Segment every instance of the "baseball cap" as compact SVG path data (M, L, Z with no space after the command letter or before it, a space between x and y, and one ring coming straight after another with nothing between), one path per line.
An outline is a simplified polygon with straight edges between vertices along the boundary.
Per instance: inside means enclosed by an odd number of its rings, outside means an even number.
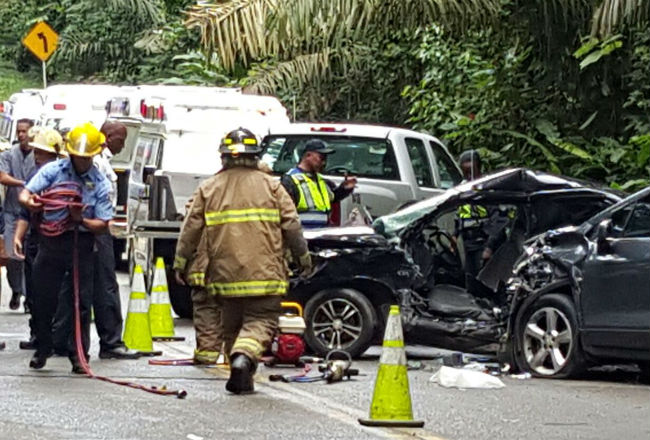
M331 154L335 152L335 149L329 148L325 142L319 139L313 139L308 141L307 141L304 148L303 153L304 154L311 151L326 155Z

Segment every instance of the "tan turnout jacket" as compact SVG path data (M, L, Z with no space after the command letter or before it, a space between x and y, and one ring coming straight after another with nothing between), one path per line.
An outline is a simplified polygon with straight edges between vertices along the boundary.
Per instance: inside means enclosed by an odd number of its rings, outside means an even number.
M277 180L256 168L238 166L224 170L203 182L198 189L191 207L187 215L177 245L174 269L186 270L187 262L193 257L201 259L203 252L195 253L203 235L205 249L208 259L205 274L205 287L210 293L236 297L278 295L285 294L288 287L287 276L283 256L283 242L287 242L296 257L307 250L298 216L292 200ZM205 265L196 260L198 267Z

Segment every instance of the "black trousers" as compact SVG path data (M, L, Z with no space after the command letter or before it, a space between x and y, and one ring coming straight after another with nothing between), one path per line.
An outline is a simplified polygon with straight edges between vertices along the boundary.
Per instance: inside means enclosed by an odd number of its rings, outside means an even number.
M100 341L100 350L110 350L125 345L121 339L123 326L119 288L116 278L115 269L115 259L113 249L114 238L108 233L96 235L93 256L94 267L93 276L92 308L94 312L94 322ZM61 351L67 340L71 322L73 317L70 309L58 307L54 323L54 343L57 350Z
M40 237L40 247L33 266L34 300L33 317L35 325L37 344L37 354L48 355L53 348L52 333L52 327L53 317L60 299L62 309L72 316L74 312L73 269L73 258L74 236L72 232L67 232L57 237ZM80 232L78 237L79 277L79 309L81 325L81 334L84 351L87 355L90 345L90 312L92 301L93 277L93 251L94 237L92 233ZM76 357L76 350L72 318L66 325L67 343L67 349L69 357Z
M100 347L103 351L113 349L124 345L121 338L123 325L119 288L116 278L115 268L114 239L109 233L95 235L94 270L93 306L96 329L100 339Z
M30 339L35 339L35 326L33 314L34 300L34 292L33 269L39 246L39 235L38 231L30 227L30 229L24 240L23 250L25 257L24 272L25 270L25 301L30 311L29 328L30 326Z

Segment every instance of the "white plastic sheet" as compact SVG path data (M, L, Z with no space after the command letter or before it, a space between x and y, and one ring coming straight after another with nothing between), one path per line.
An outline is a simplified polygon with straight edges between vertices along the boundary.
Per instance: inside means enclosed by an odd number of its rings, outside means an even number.
M505 387L505 384L498 378L485 373L464 369L460 369L444 366L442 366L439 370L434 373L428 381L436 383L444 387L452 388L471 389L497 389Z

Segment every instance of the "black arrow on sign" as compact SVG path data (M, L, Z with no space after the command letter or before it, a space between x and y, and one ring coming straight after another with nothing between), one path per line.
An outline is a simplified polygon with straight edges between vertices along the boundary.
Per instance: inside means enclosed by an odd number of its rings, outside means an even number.
M44 51L47 55L48 51L48 43L47 38L44 33L41 32L37 34L38 38L42 40L43 41Z

